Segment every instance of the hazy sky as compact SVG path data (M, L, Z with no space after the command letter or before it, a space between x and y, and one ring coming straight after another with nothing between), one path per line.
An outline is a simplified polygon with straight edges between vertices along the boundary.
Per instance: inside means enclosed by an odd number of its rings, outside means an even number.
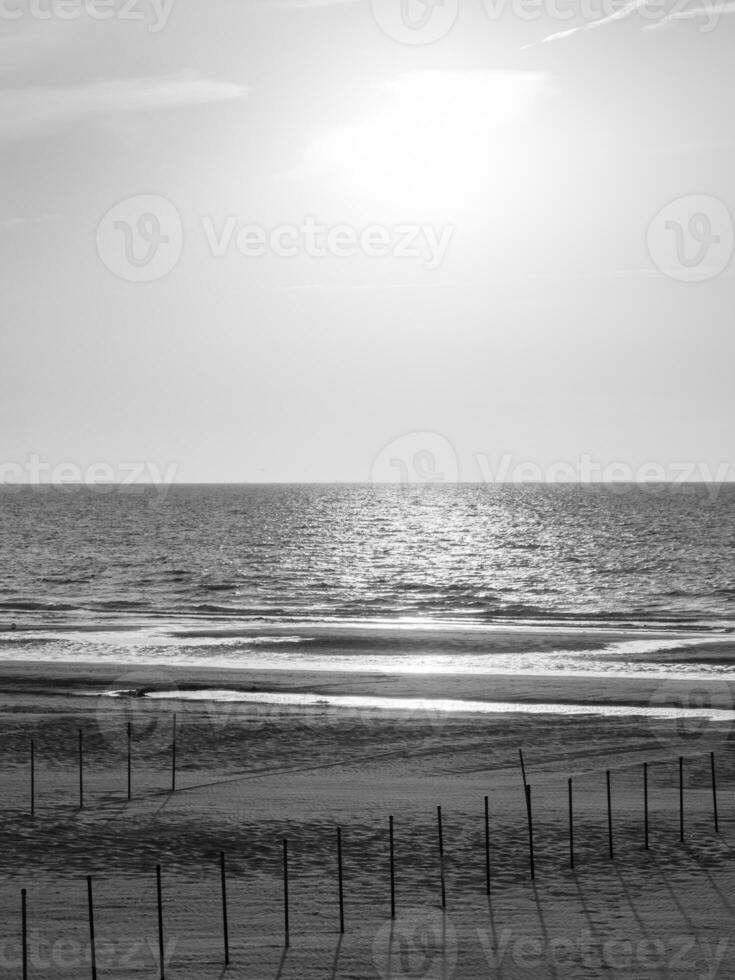
M174 465L179 480L368 480L406 450L409 469L424 448L448 474L471 480L502 458L544 466L588 456L603 463L733 463L735 333L731 213L735 213L735 139L732 119L734 4L587 0L583 15L561 0L447 0L430 8L389 0L120 0L0 0L0 259L3 275L0 345L0 461L70 463L86 471L98 463Z

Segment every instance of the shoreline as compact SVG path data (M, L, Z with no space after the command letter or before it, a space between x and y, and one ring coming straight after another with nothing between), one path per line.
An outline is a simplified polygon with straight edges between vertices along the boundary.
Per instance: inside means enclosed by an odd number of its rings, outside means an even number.
M703 682L694 678L661 679L660 675L626 677L605 675L414 673L294 670L199 666L163 666L122 663L73 663L53 661L0 661L0 696L8 698L14 695L105 697L116 691L132 691L131 700L140 703L140 693L171 692L174 700L179 692L224 691L262 696L320 695L326 698L370 698L436 702L449 701L476 703L511 703L530 706L551 705L550 713L564 714L564 706L599 708L636 708L677 706L702 709L701 698L706 695L709 707L718 712L733 711L735 700L735 677L723 676ZM252 701L233 701L245 710ZM196 699L183 697L190 703Z

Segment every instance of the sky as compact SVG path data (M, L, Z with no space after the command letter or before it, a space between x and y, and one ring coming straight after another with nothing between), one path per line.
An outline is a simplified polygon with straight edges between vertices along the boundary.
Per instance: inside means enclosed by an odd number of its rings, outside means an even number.
M583 471L601 476L735 477L733 440L735 137L732 120L734 4L676 0L460 0L0 0L0 483L136 472L135 479L223 482L512 479Z

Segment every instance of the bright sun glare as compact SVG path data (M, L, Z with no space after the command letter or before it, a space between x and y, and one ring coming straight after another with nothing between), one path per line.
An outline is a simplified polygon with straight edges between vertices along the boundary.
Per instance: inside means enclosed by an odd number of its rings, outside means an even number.
M419 208L438 210L474 205L484 188L507 191L508 182L516 181L533 156L533 128L527 124L541 101L548 93L548 82L544 72L413 72L401 75L384 84L378 108L361 122L325 133L312 146L306 159L310 169L327 173L334 186L360 198L374 209L376 202L392 211Z

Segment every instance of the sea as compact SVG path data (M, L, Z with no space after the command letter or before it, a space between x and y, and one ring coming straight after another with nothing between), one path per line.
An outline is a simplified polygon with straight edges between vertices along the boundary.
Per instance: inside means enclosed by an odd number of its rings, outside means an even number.
M428 483L416 485L225 485L0 487L0 655L1 659L358 670L643 672L717 674L730 672L735 620L735 484L490 485Z

